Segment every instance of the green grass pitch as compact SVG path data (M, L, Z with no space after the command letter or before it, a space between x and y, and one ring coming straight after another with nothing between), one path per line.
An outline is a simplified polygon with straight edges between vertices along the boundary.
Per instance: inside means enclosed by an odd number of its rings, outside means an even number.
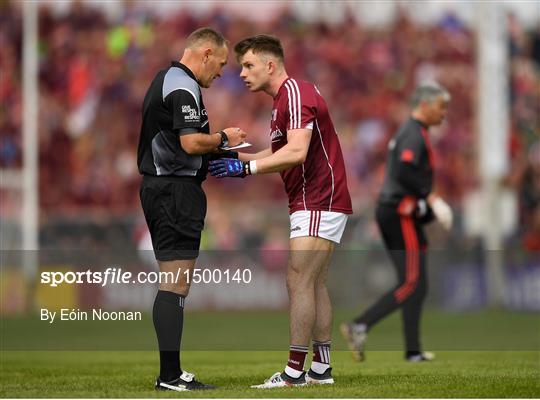
M79 350L73 343L71 350L24 351L14 350L27 335L37 340L41 336L48 340L46 331L40 332L35 324L35 318L3 319L0 361L0 397L63 398L121 397L128 398L346 398L489 398L540 398L540 353L538 349L538 316L533 314L484 313L442 317L439 312L427 312L424 325L425 348L436 350L437 359L429 363L406 363L403 359L399 315L385 320L370 333L368 359L362 364L352 360L336 330L332 361L336 385L265 390L250 389L249 385L258 384L283 367L287 356L287 316L283 313L187 313L184 346L191 349L182 353L182 364L185 369L196 374L198 379L219 386L215 391L177 393L153 391L153 386L158 364L157 353L143 346L143 350ZM152 340L151 321L147 315L140 326L142 332L128 324L125 332L114 332L115 336L125 334L134 346L139 341ZM94 329L77 328L77 324L64 325L70 329L66 335L98 336L109 329L94 322ZM206 350L193 345L201 340L210 340L212 336L221 344ZM335 325L347 317L353 313L337 313ZM233 349L228 351L223 348L228 339ZM243 337L232 337L239 334L230 327L243 332ZM238 343L243 343L249 350L242 351ZM508 346L508 340L521 341ZM471 341L468 347L464 345L467 338ZM57 340L62 340L60 333L56 332ZM448 345L456 342L455 349Z

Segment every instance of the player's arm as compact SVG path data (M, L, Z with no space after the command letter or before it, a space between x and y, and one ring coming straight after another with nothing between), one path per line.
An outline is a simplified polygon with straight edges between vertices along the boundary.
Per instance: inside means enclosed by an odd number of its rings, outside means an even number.
M268 148L263 150L256 153L248 153L238 152L238 159L245 162L254 160L258 160L269 156L273 154L271 148Z
M256 171L253 171L253 165L251 165L251 173L263 174L268 173L278 172L301 164L305 161L309 147L312 131L311 129L295 129L287 131L287 139L288 143L274 153L266 157L256 160L254 163Z
M269 154L261 158L249 160L223 158L218 160L210 161L209 171L211 175L219 178L230 177L244 177L248 175L271 173L280 171L302 164L306 159L312 133L312 129L295 129L287 131L287 137L288 143L274 153L267 149L253 155L242 153L242 157Z
M282 171L300 165L305 162L310 144L312 132L311 128L317 112L317 100L316 87L306 88L302 93L298 92L293 96L289 96L289 104L293 105L294 115L290 114L291 105L289 105L289 115L286 111L283 119L288 120L287 129L287 143L277 151L272 153L267 149L254 155L243 153L240 159L223 159L210 162L209 169L211 175L219 178L230 177L244 177L248 175L272 173Z

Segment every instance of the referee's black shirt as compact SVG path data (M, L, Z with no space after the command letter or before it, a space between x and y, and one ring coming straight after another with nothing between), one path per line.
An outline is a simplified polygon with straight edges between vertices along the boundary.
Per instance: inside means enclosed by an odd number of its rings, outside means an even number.
M402 125L389 143L389 150L386 163L386 170L384 182L379 198L379 203L395 206L398 206L404 197L412 197L416 199L424 199L431 193L433 180L433 157L427 127L417 120L410 118Z
M172 62L169 68L158 72L147 92L143 103L142 114L142 123L138 148L138 169L141 174L157 176L187 176L194 177L204 180L207 173L209 155L189 155L182 149L179 136L195 132L206 133L210 132L207 113L203 101L200 87L191 71L184 65L178 62Z

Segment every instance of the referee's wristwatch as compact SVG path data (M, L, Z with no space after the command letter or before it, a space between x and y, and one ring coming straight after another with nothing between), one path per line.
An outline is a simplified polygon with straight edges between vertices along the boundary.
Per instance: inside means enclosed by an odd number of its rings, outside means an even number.
M219 147L220 148L222 149L228 146L229 142L229 140L227 134L222 130L218 132L221 136L221 141Z

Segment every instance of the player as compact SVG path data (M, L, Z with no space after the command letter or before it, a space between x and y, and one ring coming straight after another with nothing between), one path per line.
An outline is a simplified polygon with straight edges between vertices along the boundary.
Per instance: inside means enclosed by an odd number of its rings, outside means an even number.
M450 97L446 89L435 83L425 83L416 88L411 98L412 112L410 118L403 124L389 144L385 179L378 201L376 212L376 220L398 276L399 283L352 323L341 324L341 331L347 341L355 359L359 361L364 360L364 349L368 331L379 321L397 309L401 307L406 347L405 359L412 362L433 360L434 354L422 351L419 335L419 328L423 302L427 293L426 256L427 242L422 225L429 222L435 217L448 231L452 224L452 211L440 196L432 193L433 173L433 154L429 138L429 127L441 124L446 115Z
M274 99L270 125L270 147L256 154L238 153L238 159L221 159L210 163L210 174L219 177L244 177L250 175L279 172L283 180L289 199L291 253L287 273L287 286L290 303L290 345L288 362L283 372L278 372L261 385L252 386L256 388L270 388L311 384L334 384L330 366L330 356L332 317L332 308L326 285L328 268L335 245L340 242L347 220L347 215L352 213L351 202L348 190L343 157L338 139L324 99L314 85L288 76L284 66L283 47L277 38L266 35L258 35L243 40L235 46L236 56L242 68L240 76L251 92L263 91ZM313 349L313 359L308 373L303 370L311 338Z
M188 276L194 265L199 253L199 248L206 210L206 197L201 185L206 176L210 153L217 152L221 146L240 144L247 135L238 128L228 128L218 133L210 134L209 121L203 101L200 87L209 87L215 79L219 77L228 57L227 43L221 34L210 28L200 28L189 35L181 62L173 62L169 68L158 72L146 93L142 110L142 123L138 151L138 168L143 177L140 192L141 202L160 272L170 272L181 279L177 282L160 282L153 308L153 320L160 351L160 373L155 384L155 389L179 391L214 388L195 379L194 375L181 369L180 360L180 347L183 328L183 314L185 301L190 287Z

